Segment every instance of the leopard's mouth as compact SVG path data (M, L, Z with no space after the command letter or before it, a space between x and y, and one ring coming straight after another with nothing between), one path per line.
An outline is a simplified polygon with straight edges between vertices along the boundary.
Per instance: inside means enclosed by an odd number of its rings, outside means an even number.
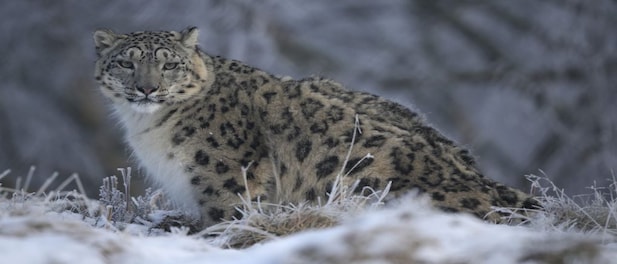
M144 96L140 96L136 97L128 96L130 97L126 97L127 101L134 104L139 104L143 105L152 104L159 104L164 102L165 100L166 99L156 96L157 97Z

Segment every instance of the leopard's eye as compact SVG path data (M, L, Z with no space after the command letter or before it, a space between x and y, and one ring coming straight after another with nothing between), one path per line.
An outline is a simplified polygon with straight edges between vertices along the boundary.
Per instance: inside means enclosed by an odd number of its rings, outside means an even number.
M129 61L124 60L121 60L117 61L118 65L123 68L129 69L133 69L134 67L133 63Z
M171 70L175 69L178 65L180 63L166 63L163 65L163 69L166 70Z

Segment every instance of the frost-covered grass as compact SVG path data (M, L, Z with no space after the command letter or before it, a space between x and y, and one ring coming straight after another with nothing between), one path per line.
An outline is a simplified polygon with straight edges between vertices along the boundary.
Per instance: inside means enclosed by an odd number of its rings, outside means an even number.
M123 182L114 177L107 178L101 188L99 200L90 199L78 191L48 190L42 187L30 192L27 178L18 190L0 187L0 263L470 263L612 263L617 257L616 198L617 189L615 183L608 189L592 188L589 196L569 197L545 177L529 176L544 208L527 215L519 215L525 224L514 226L489 224L465 214L448 214L432 209L424 196L410 195L384 206L382 200L388 190L371 190L363 196L353 195L354 186L338 186L329 200L319 205L288 205L247 202L239 209L243 214L243 218L219 224L197 233L190 219L174 209L160 191L148 191L140 197L129 197L130 170L121 170ZM11 176L8 171L0 174L0 180ZM70 181L78 181L78 177L71 177Z
M550 231L575 232L583 232L587 234L592 234L601 235L605 241L615 242L617 238L617 180L613 174L612 181L606 188L598 188L594 186L589 187L591 193L570 197L565 194L564 190L558 187L546 177L532 175L528 177L532 184L532 188L538 190L539 194L537 198L543 206L543 210L539 210L529 221L530 226L538 229Z

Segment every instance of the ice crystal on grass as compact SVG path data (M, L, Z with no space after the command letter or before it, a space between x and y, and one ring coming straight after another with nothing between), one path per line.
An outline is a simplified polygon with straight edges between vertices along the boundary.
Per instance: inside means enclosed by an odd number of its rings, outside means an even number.
M532 188L536 189L539 194L536 199L541 203L542 208L535 211L527 221L533 228L551 231L574 232L581 232L602 235L605 242L617 242L617 181L614 176L608 188L598 188L594 186L590 187L591 193L582 195L570 196L566 195L563 189L555 185L551 180L544 176L529 175L528 178L532 183Z
M95 217L101 214L98 208L86 195L78 175L74 174L61 181L56 189L49 189L49 186L57 179L59 174L55 173L50 177L40 186L36 192L32 191L31 181L36 171L36 167L31 167L24 182L22 177L16 177L16 188L4 188L0 182L0 199L6 202L7 209L11 209L11 213L20 213L22 208L27 208L26 204L36 204L40 206L44 206L48 211L60 213L65 212L75 213L84 217ZM5 170L0 176L1 180L10 174L11 170ZM66 190L71 183L75 184L78 190Z
M130 197L133 204L133 209L136 216L142 218L151 214L156 211L163 210L172 210L171 204L165 197L161 190L152 191L152 188L146 188L144 195L136 197Z
M108 216L108 220L118 222L118 221L123 222L130 221L132 217L127 214L127 209L128 205L126 202L125 194L117 189L118 183L118 178L115 176L111 176L103 179L103 184L100 188L99 194L100 196L99 201L104 205L107 210Z
M119 178L115 175L103 179L103 184L100 188L100 196L99 201L104 207L106 211L107 220L116 228L123 230L132 224L142 225L147 228L149 233L159 233L176 229L181 229L185 228L193 233L197 231L198 221L185 213L174 208L171 203L160 190L152 191L151 188L146 189L144 195L134 197L130 196L131 167L125 169L123 168L118 169L121 173L123 190L119 189Z

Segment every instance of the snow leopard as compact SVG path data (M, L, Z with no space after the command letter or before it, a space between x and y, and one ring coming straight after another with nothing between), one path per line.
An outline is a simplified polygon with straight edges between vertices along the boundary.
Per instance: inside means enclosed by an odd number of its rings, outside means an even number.
M318 203L327 200L334 184L356 185L355 192L361 194L365 190L388 190L388 197L398 197L414 190L429 197L435 207L448 212L468 213L491 222L501 222L508 213L494 212L493 207L534 208L538 203L530 195L487 178L479 170L473 157L468 150L456 144L426 122L423 116L402 105L369 93L350 90L337 82L319 77L296 79L278 76L236 60L207 54L198 46L198 28L189 27L181 31L143 31L121 34L108 30L98 30L93 34L96 50L95 79L125 130L125 139L141 166L145 168L148 178L161 187L177 205L193 213L206 226L242 216L236 208L245 200L279 203Z

